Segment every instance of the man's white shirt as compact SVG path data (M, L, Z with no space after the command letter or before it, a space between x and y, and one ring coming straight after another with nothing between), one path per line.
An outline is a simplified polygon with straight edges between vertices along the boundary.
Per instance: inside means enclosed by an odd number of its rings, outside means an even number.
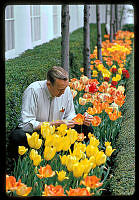
M59 97L52 97L48 89L47 84L47 80L43 80L45 81L37 81L30 84L24 92L22 100L21 122L18 127L22 127L24 131L32 132L40 123L45 121L48 122L59 120L70 120L76 116L73 102L73 98L69 86L66 88L64 94L63 94Z

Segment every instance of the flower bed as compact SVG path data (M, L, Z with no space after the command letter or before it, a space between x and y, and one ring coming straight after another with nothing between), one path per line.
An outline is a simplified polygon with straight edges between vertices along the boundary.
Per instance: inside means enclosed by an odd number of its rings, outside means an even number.
M126 31L117 31L116 40L111 44L108 39L102 43L102 47L103 63L96 59L97 49L90 55L91 61L90 65L92 72L92 79L88 79L86 76L82 75L79 80L75 78L71 79L70 84L71 89L74 99L75 108L77 113L77 117L73 119L78 124L82 126L84 119L84 113L86 113L93 116L91 126L93 126L94 132L86 135L88 142L84 142L84 133L78 133L73 129L67 129L66 123L56 129L55 127L46 122L44 122L41 128L41 136L35 132L31 135L27 134L28 143L31 149L27 149L21 145L19 148L19 157L17 165L15 163L14 176L6 176L6 190L9 195L30 196L80 196L101 195L103 190L105 190L110 169L110 160L111 154L116 152L115 145L116 137L120 129L120 125L122 120L122 106L126 100L126 81L130 76L128 69L128 64L132 51L132 39L135 35L133 33Z

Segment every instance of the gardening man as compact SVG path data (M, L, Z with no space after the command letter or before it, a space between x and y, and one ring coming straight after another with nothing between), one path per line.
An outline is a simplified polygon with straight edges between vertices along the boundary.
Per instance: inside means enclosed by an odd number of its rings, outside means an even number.
M63 68L54 66L48 71L47 76L47 80L41 81L37 81L30 84L24 92L22 101L21 122L15 130L11 133L10 137L11 143L17 146L22 145L27 146L27 141L26 132L31 133L35 131L40 132L42 122L46 121L51 123L51 125L55 125L55 127L60 126L60 124L66 123L68 128L75 128L80 134L80 126L74 124L73 118L76 116L73 102L73 98L69 86L68 74ZM82 131L87 134L90 130L91 117L85 118L83 127Z

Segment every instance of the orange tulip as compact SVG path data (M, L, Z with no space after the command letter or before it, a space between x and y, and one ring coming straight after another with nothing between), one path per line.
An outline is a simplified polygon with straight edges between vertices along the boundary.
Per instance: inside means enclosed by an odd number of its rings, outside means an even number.
M121 117L121 112L120 112L115 109L114 110L113 114L112 112L108 113L110 120L114 121L120 117Z
M45 167L40 167L40 169L38 169L39 173L40 174L35 174L40 178L44 178L51 177L55 175L55 174L54 170L53 172L51 166L47 164Z
M18 188L16 187L23 185L21 182L21 180L20 178L18 182L16 182L16 178L14 176L10 176L6 175L6 193L9 189L10 191L14 191Z
M97 116L94 116L91 122L93 126L99 126L99 125L101 122L101 118Z
M44 192L43 192L42 196L67 196L64 194L64 190L62 186L60 185L54 186L51 184L52 185L47 185L45 184Z
M78 136L77 141L82 141L87 137L83 135L85 134L83 133L78 133Z
M90 196L94 194L94 193L89 194L91 193L85 188L80 188L72 189L71 186L69 191L66 190L66 192L68 195L69 196Z
M83 180L82 180L80 184L82 184L86 186L87 187L93 188L91 189L97 188L101 186L102 186L103 183L98 181L101 179L99 178L98 178L95 176L88 176Z
M95 106L94 105L92 109L92 107L88 107L88 110L86 110L88 114L93 115L97 113L97 110Z
M75 124L82 125L84 121L85 118L86 117L81 114L79 113L76 115L77 116L72 119L75 123Z
M28 196L29 192L30 193L32 189L32 187L27 187L26 185L22 185L18 187L16 191L16 194L19 196Z

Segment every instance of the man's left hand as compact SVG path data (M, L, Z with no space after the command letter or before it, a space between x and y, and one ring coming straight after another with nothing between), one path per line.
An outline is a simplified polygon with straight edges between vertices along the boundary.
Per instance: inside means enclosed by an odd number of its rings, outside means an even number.
M84 113L85 118L84 121L84 125L89 126L90 126L91 122L93 118L93 116L88 114L89 113Z

